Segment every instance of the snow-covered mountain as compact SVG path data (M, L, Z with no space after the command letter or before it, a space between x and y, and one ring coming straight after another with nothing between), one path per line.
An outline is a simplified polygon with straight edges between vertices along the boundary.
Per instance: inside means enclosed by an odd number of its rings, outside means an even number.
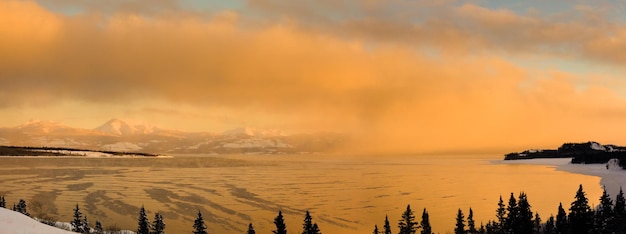
M29 146L66 147L97 150L103 150L156 153L163 154L189 153L200 154L225 154L256 153L275 154L284 153L325 152L337 148L344 138L339 134L309 134L289 135L280 130L274 129L264 129L249 127L233 129L219 134L204 132L186 132L161 128L149 123L116 119L112 119L93 129L73 128L58 122L42 121L31 121L15 127L0 128L0 145Z
M116 135L123 135L146 134L150 134L156 132L158 128L151 124L143 122L137 122L125 120L115 119L111 119L102 125L94 129L95 130Z

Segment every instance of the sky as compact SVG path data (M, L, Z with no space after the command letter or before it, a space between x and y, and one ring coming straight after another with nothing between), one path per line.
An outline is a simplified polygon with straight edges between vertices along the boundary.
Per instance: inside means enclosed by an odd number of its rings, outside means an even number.
M12 127L34 119L57 121L73 127L94 128L112 118L127 118L153 123L161 127L195 132L200 131L218 132L244 126L281 129L291 133L334 132L348 135L353 149L374 152L501 152L537 147L557 148L563 142L595 141L626 145L626 70L626 19L623 15L626 5L625 1L527 1L345 0L234 0L230 1L202 0L103 1L59 0L22 1L0 0L0 126Z

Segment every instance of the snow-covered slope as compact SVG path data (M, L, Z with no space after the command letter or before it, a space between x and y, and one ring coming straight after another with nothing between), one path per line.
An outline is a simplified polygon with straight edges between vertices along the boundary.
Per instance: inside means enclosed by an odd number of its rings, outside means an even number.
M76 232L71 232L60 229L44 224L32 219L31 218L20 213L9 210L8 209L0 208L0 233L5 234L29 234L33 233L42 234L70 234Z
M59 122L51 121L30 120L30 121L16 127L16 129L18 129L22 132L28 134L48 134L48 133L60 131L65 130L71 130L71 128L60 123Z
M149 134L154 133L157 129L155 126L147 123L128 121L117 119L112 119L107 122L99 127L95 128L95 130L116 135L124 135L145 134Z

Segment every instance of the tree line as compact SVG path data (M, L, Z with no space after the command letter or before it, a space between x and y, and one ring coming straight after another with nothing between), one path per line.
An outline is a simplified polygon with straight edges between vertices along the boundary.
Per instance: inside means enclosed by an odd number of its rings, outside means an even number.
M538 213L533 213L527 195L521 191L517 197L512 192L506 204L500 195L495 214L496 219L477 225L474 219L474 213L470 206L467 219L462 210L458 208L454 230L454 234L579 234L596 233L601 234L626 233L626 200L621 188L614 201L610 198L605 187L599 204L594 210L591 207L581 184L567 213L561 202L558 207L556 216L552 215L543 223ZM379 230L378 225L374 225L373 234L416 234L419 230L419 234L433 234L428 211L424 208L419 222L416 221L416 217L409 204L398 221L396 233L393 229L386 214L384 224ZM144 206L139 209L137 234L164 234L166 225L160 213L156 212L152 223L148 218ZM73 219L70 223L71 231L82 233L88 233L105 234L110 232L103 230L101 222L97 220L93 229L89 224L87 217L82 215L77 203L74 209ZM321 234L319 226L314 222L310 213L306 211L302 226L302 234ZM272 230L272 234L287 234L287 226L281 210L273 221L276 228ZM199 210L192 227L193 234L208 234L206 224ZM28 216L26 201L21 198L18 203L13 205L12 210ZM253 225L249 223L245 234L256 234ZM0 196L0 207L6 208L6 202L4 196ZM55 225L49 222L43 222L50 225Z

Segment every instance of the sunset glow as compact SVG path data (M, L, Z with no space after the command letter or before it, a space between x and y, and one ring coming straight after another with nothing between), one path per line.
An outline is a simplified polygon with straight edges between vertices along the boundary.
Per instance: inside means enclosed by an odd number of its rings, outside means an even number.
M113 117L143 120L167 128L193 132L218 132L244 126L280 129L288 133L334 132L349 135L344 151L367 153L405 153L504 152L532 147L558 147L561 143L593 140L605 143L626 144L622 135L626 130L626 71L622 65L626 60L626 31L623 4L611 1L578 2L558 1L548 4L542 1L287 1L276 0L202 1L165 0L153 1L96 1L62 0L21 1L5 0L0 4L0 127L16 126L31 119L54 120L70 126L93 128Z

